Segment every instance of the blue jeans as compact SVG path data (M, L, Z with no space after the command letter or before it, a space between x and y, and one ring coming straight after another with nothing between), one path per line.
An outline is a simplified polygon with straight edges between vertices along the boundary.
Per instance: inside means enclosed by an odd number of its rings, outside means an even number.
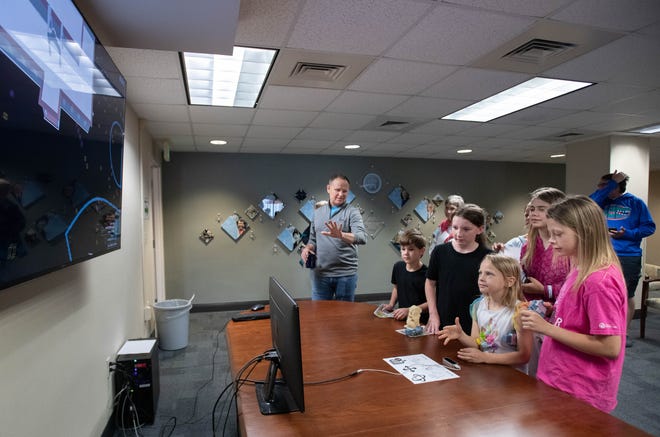
M618 256L619 260L621 264L623 276L624 276L625 280L629 299L634 297L635 293L641 274L641 256Z
M355 292L357 285L358 274L338 277L324 277L317 275L312 271L312 300L329 300L354 301Z

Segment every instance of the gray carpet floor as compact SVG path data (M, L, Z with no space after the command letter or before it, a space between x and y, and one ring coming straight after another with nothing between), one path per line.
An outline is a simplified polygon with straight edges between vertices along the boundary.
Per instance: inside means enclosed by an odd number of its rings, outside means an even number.
M237 436L235 410L231 402L231 388L220 398L221 391L231 383L224 329L234 312L190 313L190 333L188 347L178 351L159 351L160 369L160 393L156 420L153 425L145 425L138 429L115 429L114 436L173 437ZM626 348L626 357L618 397L618 405L613 415L655 436L660 437L660 314L654 313L647 318L646 340L639 339L639 321L634 319L630 333L634 341L632 348ZM252 375L256 379L262 379L262 375Z

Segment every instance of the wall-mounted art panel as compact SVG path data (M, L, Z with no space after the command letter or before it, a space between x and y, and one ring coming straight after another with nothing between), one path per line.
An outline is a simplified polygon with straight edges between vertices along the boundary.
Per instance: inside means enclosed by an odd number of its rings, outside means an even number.
M301 234L293 225L289 225L281 231L277 238L282 245L290 252L298 245L301 239Z
M276 215L284 209L285 205L282 200L278 198L278 197L275 193L271 193L271 194L264 196L260 202L259 206L266 215L272 219L274 219Z
M410 196L407 190L400 185L398 185L392 189L388 195L388 197L397 209L401 209L405 204L409 200Z
M227 233L227 235L236 241L240 239L247 231L249 227L248 222L240 217L239 215L234 213L227 218L220 227Z
M250 220L254 221L257 216L259 215L259 211L255 206L251 205L245 210L246 217L247 216Z
M362 183L362 187L367 193L372 194L376 194L381 190L382 186L382 182L381 178L378 174L374 173L369 173L364 176Z
M314 200L309 200L303 204L299 210L299 212L308 222L312 222L313 218L313 214L315 202Z
M432 218L435 212L436 206L432 200L425 198L419 202L415 209L415 212L424 223L425 223Z

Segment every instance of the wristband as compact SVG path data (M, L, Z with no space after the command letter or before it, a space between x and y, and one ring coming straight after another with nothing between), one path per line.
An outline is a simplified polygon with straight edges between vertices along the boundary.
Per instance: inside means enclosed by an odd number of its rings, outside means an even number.
M548 296L549 299L553 299L553 292L552 287L551 285L547 285L546 288Z

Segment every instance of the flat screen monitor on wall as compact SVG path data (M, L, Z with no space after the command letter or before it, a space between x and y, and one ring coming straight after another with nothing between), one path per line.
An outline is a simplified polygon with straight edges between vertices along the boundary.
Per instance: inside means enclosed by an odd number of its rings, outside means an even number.
M121 235L122 168L125 106L125 80L74 4L68 0L13 0L0 17L0 289L120 248Z
M271 331L273 351L267 354L270 364L265 382L256 384L257 397L262 414L276 414L297 411L304 412L304 391L300 334L299 307L290 294L274 277L269 278L269 296ZM277 379L278 371L281 372L281 378Z

